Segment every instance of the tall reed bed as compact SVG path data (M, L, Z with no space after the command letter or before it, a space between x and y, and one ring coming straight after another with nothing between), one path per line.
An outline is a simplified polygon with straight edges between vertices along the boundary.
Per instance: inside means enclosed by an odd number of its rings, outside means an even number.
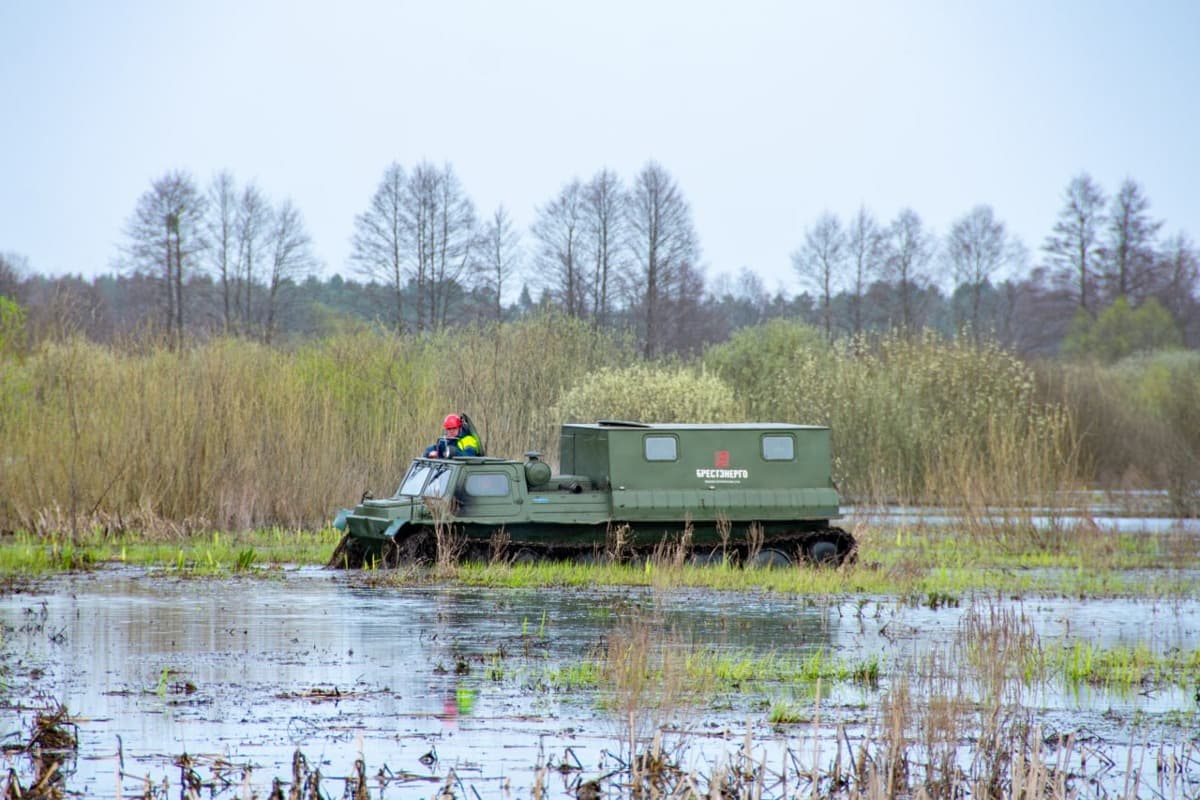
M1172 512L1183 517L1200 515L1200 352L1173 351L1133 356L1112 365L1086 364L1040 364L1038 370L1039 382L1047 395L1076 410L1082 472L1089 481L1108 487L1124 489L1166 489Z
M0 530L79 531L82 526L176 530L319 525L364 491L391 492L408 460L438 435L444 412L469 410L486 432L491 451L509 453L547 446L552 432L544 413L562 390L590 370L622 359L621 345L597 337L586 325L545 317L499 328L473 328L442 336L402 338L371 332L341 335L288 352L242 340L218 339L177 353L163 348L112 350L80 340L46 344L27 359L0 361Z
M832 425L836 480L849 502L943 503L969 515L986 537L1021 542L1038 533L1030 519L1059 504L1059 491L1095 474L1116 475L1122 462L1131 485L1170 485L1185 510L1200 483L1199 449L1200 360L1152 363L1048 378L993 344L897 335L827 344L811 327L781 320L741 332L694 363L639 361L629 343L574 320L546 315L510 324L474 326L434 335L400 337L379 331L343 333L287 351L220 338L176 353L164 347L104 348L78 340L43 344L28 357L0 356L0 529L77 530L81 524L144 529L166 520L174 530L317 525L365 491L390 493L407 461L435 438L445 412L467 411L481 428L489 453L512 457L532 448L557 459L557 427L562 421L620 417L657 421L786 421ZM1108 464L1107 432L1120 441L1126 461Z

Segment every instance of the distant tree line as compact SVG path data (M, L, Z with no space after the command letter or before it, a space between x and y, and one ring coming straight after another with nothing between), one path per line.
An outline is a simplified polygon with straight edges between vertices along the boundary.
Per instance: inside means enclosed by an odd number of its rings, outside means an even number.
M1111 198L1085 173L1069 182L1051 231L1034 254L1015 238L987 204L971 209L939 236L910 208L885 223L864 206L846 220L826 211L799 235L790 262L804 289L798 295L771 294L752 270L706 278L689 205L680 186L662 165L650 161L628 182L607 168L586 179L573 178L538 207L530 229L520 232L503 206L481 217L451 166L422 162L409 169L393 162L355 220L348 275L321 279L302 215L290 200L274 201L255 183L239 185L230 172L220 172L203 188L187 172L167 172L139 197L125 227L116 273L91 279L38 276L18 254L0 254L0 293L23 307L29 335L36 340L78 333L103 342L151 334L174 342L225 334L278 343L366 325L419 334L470 322L516 319L546 306L601 329L628 332L645 356L695 352L743 327L777 317L800 318L818 327L828 339L882 331L933 329L993 338L1022 354L1121 354L1122 347L1200 346L1200 255L1185 232L1165 237L1140 184L1127 179Z

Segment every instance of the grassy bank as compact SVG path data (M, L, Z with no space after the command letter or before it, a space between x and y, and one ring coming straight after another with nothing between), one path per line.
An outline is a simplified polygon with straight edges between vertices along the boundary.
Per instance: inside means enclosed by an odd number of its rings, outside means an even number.
M329 528L319 531L300 531L274 528L232 533L200 533L170 537L148 537L127 533L109 534L91 531L74 538L62 535L40 536L23 532L0 537L0 577L37 577L59 572L91 569L111 565L125 565L168 570L184 575L224 575L288 564L324 564L341 534Z
M952 605L973 594L1092 597L1116 596L1191 597L1198 591L1189 571L1200 565L1200 542L1186 536L1103 533L1083 527L1062 531L1051 547L1032 540L1009 539L1004 545L943 530L895 530L856 528L859 547L858 563L837 568L746 569L726 564L695 566L665 548L660 556L638 564L545 562L533 564L471 563L355 573L371 584L396 587L445 582L465 585L519 588L544 587L638 586L659 589L703 589L726 592L771 592L807 597L892 596L912 605ZM280 565L325 565L341 534L330 528L313 531L273 528L233 533L181 532L151 536L90 530L77 536L19 533L0 537L0 577L36 576L119 563L156 568L187 574L226 574Z

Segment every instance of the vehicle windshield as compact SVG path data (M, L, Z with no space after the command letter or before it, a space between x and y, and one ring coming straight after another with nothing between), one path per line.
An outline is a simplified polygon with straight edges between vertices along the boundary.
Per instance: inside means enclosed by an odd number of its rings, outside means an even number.
M394 496L428 497L441 498L446 496L453 470L451 465L433 463L417 459L413 462Z

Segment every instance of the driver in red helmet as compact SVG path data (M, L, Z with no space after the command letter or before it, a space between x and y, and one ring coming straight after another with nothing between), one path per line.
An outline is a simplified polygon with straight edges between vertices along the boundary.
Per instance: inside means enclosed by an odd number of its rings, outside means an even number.
M445 417L443 425L444 433L437 443L428 448L425 453L426 458L446 458L458 456L475 456L479 454L480 442L474 434L469 432L464 434L462 420L459 415L451 413Z

